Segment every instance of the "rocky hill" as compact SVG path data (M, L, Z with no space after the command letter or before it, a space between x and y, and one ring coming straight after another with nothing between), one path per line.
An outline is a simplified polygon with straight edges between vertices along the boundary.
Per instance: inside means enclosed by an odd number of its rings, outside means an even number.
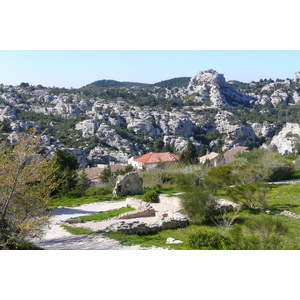
M44 133L43 138L49 153L59 146L76 155L82 164L94 164L111 160L125 163L129 157L139 155L151 150L156 151L168 150L180 153L185 149L188 139L192 140L200 155L208 150L223 151L237 145L245 145L249 147L270 147L274 145L284 154L295 151L298 144L296 126L291 126L285 123L300 124L300 72L295 73L293 79L279 80L262 79L258 82L244 83L237 81L226 82L225 76L212 69L200 72L191 78L180 78L155 85L122 85L106 86L103 80L101 86L92 85L77 89L51 88L21 84L17 86L8 86L0 85L0 120L2 134L12 143L18 139L18 134L32 127ZM277 146L285 139L291 138L293 134L293 143L283 142L283 148ZM284 128L284 134L279 133Z

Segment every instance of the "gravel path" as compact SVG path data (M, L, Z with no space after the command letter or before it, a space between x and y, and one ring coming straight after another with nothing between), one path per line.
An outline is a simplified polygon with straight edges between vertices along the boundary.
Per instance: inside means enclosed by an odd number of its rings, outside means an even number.
M129 246L121 245L119 242L104 236L101 234L77 235L73 235L65 230L60 225L65 220L72 218L87 215L97 212L126 207L126 201L106 202L98 202L70 208L58 208L55 212L54 216L50 218L50 226L46 229L44 237L42 239L33 241L36 245L41 247L46 250L160 250L165 248L158 248L154 247L150 248L144 248L137 245L135 246ZM94 230L99 230L103 229L109 225L116 222L116 220L105 220L107 221L95 222L89 222L77 224L76 226L88 228ZM150 218L143 218L143 221L153 222L157 220L154 216ZM156 205L155 209L161 210L170 209L168 206L163 206L159 208ZM132 222L135 219L131 219Z

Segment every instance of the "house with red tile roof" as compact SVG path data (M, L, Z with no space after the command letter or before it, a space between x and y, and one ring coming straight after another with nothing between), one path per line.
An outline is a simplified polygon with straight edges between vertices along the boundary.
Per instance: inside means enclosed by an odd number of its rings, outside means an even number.
M178 162L179 160L179 155L168 152L160 153L158 153L151 152L136 158L131 158L128 160L128 164L130 164L134 167L140 169L144 167L147 169L155 168L158 163L171 163Z

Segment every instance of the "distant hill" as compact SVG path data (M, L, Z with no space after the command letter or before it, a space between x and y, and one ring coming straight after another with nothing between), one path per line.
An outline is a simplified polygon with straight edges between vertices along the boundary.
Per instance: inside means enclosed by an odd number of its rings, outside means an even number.
M118 87L135 86L152 86L149 84L133 82L122 82L114 80L97 80L99 81L92 82L92 83L85 86L86 87Z
M175 78L158 82L153 84L140 83L136 82L124 82L113 80L99 80L91 83L85 86L85 88L94 87L122 87L143 86L156 86L164 88L181 87L187 87L189 83L191 77L177 77L179 78Z
M155 83L154 86L165 87L163 88L181 87L187 87L191 78L192 77L177 77L179 78L175 78L158 82L159 83Z

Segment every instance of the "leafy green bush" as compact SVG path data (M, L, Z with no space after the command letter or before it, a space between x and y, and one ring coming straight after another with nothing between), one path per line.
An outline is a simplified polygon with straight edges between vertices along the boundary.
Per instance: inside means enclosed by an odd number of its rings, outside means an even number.
M197 224L201 224L209 219L214 215L216 206L215 197L209 194L208 190L204 190L200 187L194 186L196 187L191 187L191 189L182 195L182 205L185 213L190 217L193 222Z
M236 250L277 250L284 249L283 236L288 233L288 229L279 218L274 217L270 216L262 215L246 221L244 226L234 226L230 231L230 235L232 242L232 248Z
M159 201L159 196L157 192L155 191L150 191L152 190L148 191L143 195L143 197L144 201L154 203L158 203Z
M247 184L237 185L233 187L228 187L225 191L226 196L231 200L237 203L241 202L246 206L248 207L252 205L256 205L258 204L263 206L267 206L266 200L268 191L270 187L270 186L265 184L245 183Z
M208 189L215 190L213 191L220 189L225 188L236 183L236 177L233 172L234 168L232 165L224 165L226 166L219 165L219 166L211 168L208 172L203 181L204 186Z
M200 185L202 178L201 174L199 173L181 173L183 174L178 174L175 178L175 184L180 186L185 187L196 186Z
M88 188L85 192L85 195L89 196L104 195L108 195L112 193L111 189L108 187L97 187L99 188L93 187Z
M216 232L205 230L201 230L199 231L189 235L188 245L193 249L212 250L225 250L230 248L231 240L227 237L223 235L218 232Z
M269 180L271 181L275 181L287 179L291 178L295 168L292 162L289 160L281 156L280 154L276 153L267 153L262 157L261 161L264 166L270 173Z

